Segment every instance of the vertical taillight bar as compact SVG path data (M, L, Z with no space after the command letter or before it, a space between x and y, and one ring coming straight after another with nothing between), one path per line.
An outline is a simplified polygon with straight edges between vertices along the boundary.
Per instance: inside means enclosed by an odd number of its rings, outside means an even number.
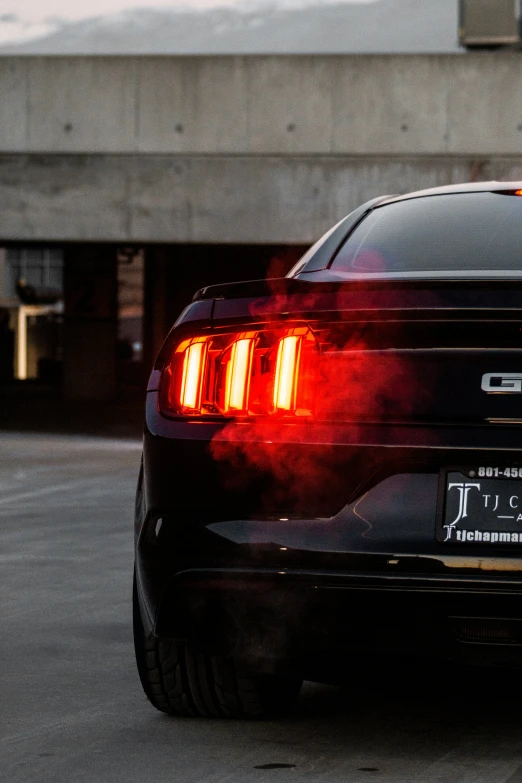
M181 408L195 411L199 409L201 397L201 389L205 364L206 348L206 343L202 342L194 342L189 345L185 352L183 363L182 380L181 385L180 402Z
M294 410L296 405L296 397L300 350L302 341L302 337L295 335L290 335L280 340L278 346L274 387L273 402L275 410L290 411Z
M241 339L236 341L232 344L230 358L227 369L225 392L225 411L242 411L246 410L248 402L248 392L250 383L251 361L252 359L253 339Z

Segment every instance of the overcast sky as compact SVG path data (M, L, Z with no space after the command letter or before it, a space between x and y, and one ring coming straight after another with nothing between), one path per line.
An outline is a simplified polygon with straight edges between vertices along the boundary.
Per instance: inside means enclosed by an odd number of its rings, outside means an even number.
M163 9L174 8L200 9L223 6L230 6L250 8L268 1L270 5L292 7L311 4L316 5L325 0L115 0L0 0L0 43L12 43L44 35L54 29L57 21L78 21L98 16L109 16L116 13L137 8ZM364 3L379 2L379 0L340 0L349 3Z

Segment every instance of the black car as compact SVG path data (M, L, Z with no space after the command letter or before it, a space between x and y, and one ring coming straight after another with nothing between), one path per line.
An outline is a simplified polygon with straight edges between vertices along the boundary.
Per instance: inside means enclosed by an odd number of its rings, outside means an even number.
M147 394L143 462L137 493L134 622L138 669L145 692L154 706L170 714L250 718L282 711L294 702L303 680L333 681L348 671L353 660L424 660L437 664L517 665L522 646L522 183L489 182L460 185L371 200L328 231L285 278L214 286L200 290L169 333L151 374Z

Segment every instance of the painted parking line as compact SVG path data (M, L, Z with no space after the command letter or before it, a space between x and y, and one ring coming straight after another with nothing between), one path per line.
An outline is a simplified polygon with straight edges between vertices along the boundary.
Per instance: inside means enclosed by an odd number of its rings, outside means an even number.
M89 480L77 481L73 481L66 483L48 486L34 490L1 497L0 498L0 505L7 505L25 500L35 499L56 493L62 492L66 492L70 490L86 489L100 482L101 477L97 477Z

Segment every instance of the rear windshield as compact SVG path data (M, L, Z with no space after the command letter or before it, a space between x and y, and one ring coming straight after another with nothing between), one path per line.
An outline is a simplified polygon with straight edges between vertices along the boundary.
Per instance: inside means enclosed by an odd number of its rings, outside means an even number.
M385 205L374 210L355 228L332 262L330 270L342 277L377 277L382 278L490 276L494 277L517 276L522 273L522 197L512 195L491 193L461 193L448 195L422 197Z

